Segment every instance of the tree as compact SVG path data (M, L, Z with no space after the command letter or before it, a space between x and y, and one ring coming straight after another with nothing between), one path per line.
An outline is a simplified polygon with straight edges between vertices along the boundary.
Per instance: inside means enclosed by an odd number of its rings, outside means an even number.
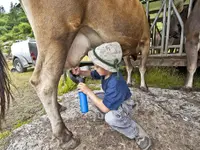
M8 32L8 31L5 27L1 26L0 27L0 35L2 35Z
M13 5L13 3L10 4L10 9L11 9L9 13L4 13L5 10L4 9L1 5L0 8L0 48L4 50L4 43L9 42L7 41L11 42L11 43L16 41L17 40L24 40L28 37L29 37L33 38L34 36L27 18L23 10L20 5Z
M11 2L10 5L10 10L11 12L14 7L13 2Z
M5 10L3 6L0 6L0 14L4 14L5 12Z
M18 26L21 33L25 35L27 35L31 33L31 28L29 24L27 23L20 23Z

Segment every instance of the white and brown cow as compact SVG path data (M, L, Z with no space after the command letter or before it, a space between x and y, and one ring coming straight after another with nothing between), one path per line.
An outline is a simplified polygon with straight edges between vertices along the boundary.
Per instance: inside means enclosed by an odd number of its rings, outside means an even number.
M193 2L196 2L192 11L189 17L186 22L185 27L185 35L186 39L185 48L187 59L187 71L188 69L187 78L185 84L185 88L192 88L193 84L193 78L194 74L196 71L197 67L198 55L200 48L200 11L200 0L197 0Z
M200 0L194 0L193 2L191 14L190 15L188 19L187 17L188 11L188 7L183 8L180 14L185 26L185 38L186 38L184 50L185 50L187 59L187 72L188 70L186 81L184 87L186 89L191 89L193 86L193 81L194 73L196 72L197 66L198 56L200 48L200 15L199 17L200 11ZM181 32L180 25L176 17L172 17L172 21L171 25L170 32L171 37L175 37L174 39L179 41Z

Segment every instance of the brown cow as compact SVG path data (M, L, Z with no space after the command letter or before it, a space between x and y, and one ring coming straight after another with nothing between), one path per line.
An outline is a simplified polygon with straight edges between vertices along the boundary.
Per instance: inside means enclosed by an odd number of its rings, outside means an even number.
M61 143L61 147L75 147L78 142L72 137L73 135L67 128L62 119L59 110L59 105L57 101L57 86L64 67L69 68L77 66L84 55L91 49L105 42L109 42L116 41L120 43L123 49L123 55L131 55L136 58L140 51L142 59L141 62L140 70L142 77L142 87L147 88L143 78L146 70L145 64L149 51L149 25L142 4L137 0L55 0L21 0L21 3L25 11L34 32L38 48L38 58L35 69L31 78L30 81L34 87L43 105L50 120L53 134Z

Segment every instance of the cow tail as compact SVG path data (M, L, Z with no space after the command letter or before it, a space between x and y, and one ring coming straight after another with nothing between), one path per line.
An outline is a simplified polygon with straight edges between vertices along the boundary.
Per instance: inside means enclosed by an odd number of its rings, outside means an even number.
M7 107L7 109L9 108L10 100L13 99L13 98L10 86L11 81L9 76L8 73L8 67L5 59L0 49L0 110L1 108L0 113L0 124L1 126L1 122L5 117L5 111Z

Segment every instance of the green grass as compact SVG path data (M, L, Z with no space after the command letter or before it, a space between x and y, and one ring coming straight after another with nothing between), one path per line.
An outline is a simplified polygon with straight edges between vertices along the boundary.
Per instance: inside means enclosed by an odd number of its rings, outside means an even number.
M148 87L167 88L167 89L179 88L183 86L186 78L186 72L187 74L186 68L178 68L180 69L173 67L148 67L145 75L145 79L148 86ZM100 84L100 80L93 80L90 78L86 78L86 84L93 90L100 90L100 88L98 85ZM132 79L136 82L134 86L137 87L140 85L140 76L138 68L135 68L133 71ZM200 74L200 69L198 69L194 77L194 88L200 88L200 77L198 77L199 72ZM121 67L120 70L120 71L126 80L127 75L125 67Z
M58 95L62 95L77 88L77 86L68 76L65 80L64 77L61 77L61 78L58 85Z
M22 126L23 125L27 124L31 122L31 120L21 121L23 120L18 120L16 124L14 125L13 129L16 129Z
M180 75L177 70L172 68L162 67L164 68L159 67L155 67L153 68L148 68L148 69L145 75L146 82L149 87L169 88L174 87L179 87L183 85L184 83L184 77L181 73ZM140 77L138 69L137 71L133 76L136 82L136 85L139 85L140 81Z
M154 67L154 68L149 69L146 75L147 84L150 86L157 87L155 86L162 88L178 87L184 84L184 79L183 75L179 74L177 70L176 69L168 68L162 68L162 69L158 67Z
M7 130L4 131L0 133L0 140L2 140L11 135L11 132L16 129L22 126L31 122L31 120L21 121L23 120L18 120L16 124L13 126L11 131Z
M101 82L101 80L94 80L90 78L86 78L86 83L87 85L92 84L100 84Z
M184 71L171 67L151 67L146 69L148 70L147 71L145 75L145 79L148 86L149 87L168 88L176 88L181 87L185 84L184 83L186 76L186 69L185 67ZM100 84L100 80L92 80L91 78L87 78L86 80L86 84L93 90L100 90L100 88L98 85ZM138 68L136 68L133 70L133 74L132 79L136 82L134 86L137 87L140 85L140 76ZM194 87L200 87L200 77L196 76L195 75L194 82ZM126 80L126 78L127 75L125 67L121 67L120 70L120 71Z
M163 88L170 89L183 87L186 77L186 72L187 74L186 68L165 67L148 67L145 75L145 79L148 86L149 87ZM100 90L99 83L100 85L100 80L92 80L91 78L87 78L86 80L86 84L93 90ZM138 87L140 84L140 78L139 69L137 68L136 67L133 71L132 79L135 80L135 85L133 86ZM200 67L195 74L194 79L194 88L200 88L200 78L198 75L200 72ZM120 71L124 77L125 80L127 76L127 75L125 67L121 67L120 70Z
M186 68L179 69L171 67L150 67L152 68L148 68L146 73L145 76L146 82L149 87L167 88L178 88L183 86L186 78ZM132 77L135 80L136 84L135 86L139 86L140 82L140 75L138 69L134 69L134 73ZM198 69L194 77L194 88L200 88L200 77L197 76L198 72L200 72Z
M197 70L194 76L194 82L193 80L194 85L194 88L200 88L200 77L199 76L200 72L200 68L198 69Z
M102 88L98 85L100 84L95 84L99 86L92 85L88 85L89 88L94 91L95 90L100 90Z
M64 77L61 77L60 82L59 80L58 91L58 95L62 95L71 91L75 90L77 88L77 84L75 84L68 76L65 81ZM101 84L100 83L100 80L93 80L90 78L86 78L86 83L91 90L100 90L100 87L96 86L97 85Z
M0 135L0 140L4 139L10 135L12 133L9 131L3 131L5 132L1 132Z

